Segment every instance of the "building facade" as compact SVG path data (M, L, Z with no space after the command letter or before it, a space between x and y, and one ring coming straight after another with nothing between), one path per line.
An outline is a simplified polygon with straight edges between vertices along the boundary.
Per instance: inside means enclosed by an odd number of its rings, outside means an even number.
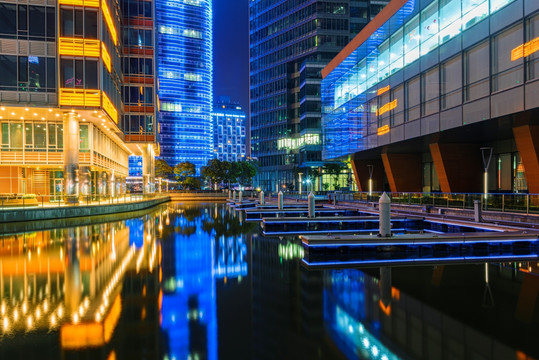
M221 96L214 107L212 115L213 125L213 150L216 158L222 161L241 161L246 159L246 114L238 104L232 104L229 97Z
M0 151L0 194L33 194L45 196L43 200L78 202L78 197L87 195L116 196L125 191L125 179L128 175L128 155L142 155L144 149L125 144L122 101L121 30L121 12L117 3L104 0L83 1L73 0L58 0L58 2L0 2L1 21L0 30L0 71L3 75L0 80L0 132L2 141ZM150 156L146 156L146 163L151 162ZM151 145L147 155L153 152Z
M322 85L324 142L323 158L328 159L351 157L357 185L360 190L367 191L369 182L373 183L374 190L440 192L481 192L485 190L492 192L539 192L539 166L537 151L539 143L539 51L539 3L534 1L510 0L478 0L474 1L452 0L393 0L323 71Z
M173 166L180 162L187 161L195 163L198 173L212 156L212 130L211 126L212 94L212 11L211 0L185 0L174 2L156 0L158 58L157 71L159 79L159 96L160 108L159 114L161 158Z
M323 162L321 156L321 118L320 71L388 1L295 1L289 0L280 2L250 1L250 56L251 60L250 77L251 103L251 156L259 161L258 186L266 190L275 190L283 187L291 189L297 188L298 172L308 173L312 169L321 169ZM319 189L321 184L317 179Z

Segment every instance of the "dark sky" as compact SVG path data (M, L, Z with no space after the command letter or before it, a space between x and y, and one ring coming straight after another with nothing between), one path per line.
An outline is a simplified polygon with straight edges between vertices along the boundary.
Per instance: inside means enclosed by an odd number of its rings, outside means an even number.
M238 102L248 114L249 98L249 21L248 16L249 4L249 0L213 0L214 38L214 85L214 97L216 101L220 95L230 96L232 101Z

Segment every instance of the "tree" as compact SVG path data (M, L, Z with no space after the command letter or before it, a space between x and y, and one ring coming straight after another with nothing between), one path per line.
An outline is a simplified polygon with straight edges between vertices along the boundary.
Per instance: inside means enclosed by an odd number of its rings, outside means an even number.
M328 163L325 163L323 167L324 171L328 174L333 177L335 185L336 190L337 189L339 177L341 173L345 168L345 166L340 162L332 162Z
M202 167L201 172L202 177L210 180L216 184L219 184L227 180L227 176L228 166L228 162L224 162L217 159L212 159L208 161L207 166Z
M196 168L194 164L186 161L187 162L182 162L177 164L174 168L174 171L175 177L179 184L185 188L186 184L186 180L196 174Z
M257 175L257 169L253 163L248 161L238 162L240 169L240 170L238 178L238 182L242 185L244 186L248 186L252 185L252 181L253 177Z
M185 187L190 190L198 190L202 187L202 183L199 177L194 177L188 176L184 182L184 187Z
M159 159L155 161L155 175L158 179L160 177L164 179L172 179L172 178L174 174L174 169L168 164L166 160L162 159Z

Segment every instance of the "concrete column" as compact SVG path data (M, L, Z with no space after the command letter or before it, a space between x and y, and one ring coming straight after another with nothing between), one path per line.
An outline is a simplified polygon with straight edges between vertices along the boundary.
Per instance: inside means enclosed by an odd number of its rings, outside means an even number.
M422 163L420 153L398 154L382 153L381 155L386 175L390 186L391 192L422 192Z
M153 147L154 146L149 144L142 146L142 164L143 186L143 193L151 193L155 191L155 183L154 185L155 177L155 167L154 163L155 157Z
M65 112L63 115L63 138L64 146L63 150L64 158L64 193L66 196L65 201L69 203L74 203L78 202L79 186L79 169L78 165L79 161L79 123L75 112Z
M445 193L458 192L470 193L473 192L482 192L483 167L481 156L480 146L473 144L452 144L432 143L429 146L435 169L440 183L441 191Z
M91 171L89 166L81 166L79 170L79 182L80 190L79 192L80 196L84 197L84 201L86 197L91 195Z

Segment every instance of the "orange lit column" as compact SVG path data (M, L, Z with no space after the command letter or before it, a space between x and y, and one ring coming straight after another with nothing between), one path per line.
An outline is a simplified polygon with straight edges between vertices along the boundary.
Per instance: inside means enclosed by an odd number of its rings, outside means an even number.
M80 191L80 195L84 197L91 195L91 171L89 166L81 166L79 170L79 179ZM86 200L85 198L81 200Z
M539 126L526 123L522 124L517 124L513 129L513 133L517 147L524 166L526 180L529 193L539 193Z
M78 202L79 184L79 170L78 166L79 160L79 123L76 114L73 112L65 112L63 115L64 142L63 146L64 162L64 186L65 202L70 203L74 203Z
M433 143L429 145L431 154L442 192L446 193L457 192L463 193L482 192L483 170L481 155L480 146L473 144L449 144Z
M381 154L381 155L386 175L392 192L422 192L422 170L421 155L413 153L411 154L393 154L385 152Z
M155 176L154 156L153 147L151 144L146 144L142 146L143 155L142 153L142 165L143 185L143 189L144 193L153 193L155 190L154 180Z

